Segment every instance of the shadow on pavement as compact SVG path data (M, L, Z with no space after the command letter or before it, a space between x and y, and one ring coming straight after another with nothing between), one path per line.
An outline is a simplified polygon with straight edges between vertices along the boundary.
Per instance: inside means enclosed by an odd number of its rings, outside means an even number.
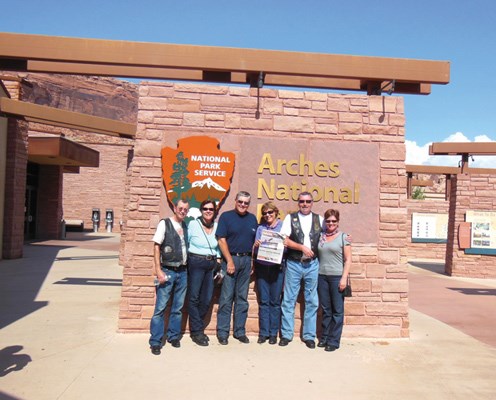
M31 357L26 354L16 354L23 349L24 346L16 345L6 347L0 351L0 377L6 376L8 374L15 371L19 371L23 369L28 363L32 361Z
M85 285L106 286L122 286L122 279L115 279L93 278L64 278L64 279L53 283L55 284L76 285Z
M439 263L433 262L410 261L409 261L408 263L412 266L416 267L436 273L447 276L445 272L445 266L444 262Z
M38 245L35 247L28 244L24 246L24 257L21 259L0 261L0 329L46 306L48 302L35 300L44 281L59 251L69 246L44 246Z
M447 287L447 289L459 292L460 293L467 295L473 295L492 296L496 296L496 289L482 288L463 288Z

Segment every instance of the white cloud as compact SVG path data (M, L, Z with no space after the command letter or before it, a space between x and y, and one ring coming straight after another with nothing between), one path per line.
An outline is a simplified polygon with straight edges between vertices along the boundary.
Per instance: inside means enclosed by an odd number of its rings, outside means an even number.
M406 164L421 165L453 166L457 166L462 158L459 156L429 156L429 146L432 142L420 146L415 141L405 140L406 150ZM496 156L473 156L474 161L469 160L469 166L476 168L496 168ZM472 142L470 139L460 132L456 132L442 141L445 142ZM495 141L485 135L479 135L474 138L473 142L491 142Z

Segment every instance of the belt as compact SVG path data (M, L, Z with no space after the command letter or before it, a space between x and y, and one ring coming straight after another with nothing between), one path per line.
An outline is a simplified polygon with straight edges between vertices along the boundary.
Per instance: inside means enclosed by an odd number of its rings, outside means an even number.
M189 256L204 259L209 261L214 260L218 257L215 255L203 255L192 253L188 253Z
M297 257L293 257L289 256L288 259L292 261L301 262L309 262L314 260L317 259L317 256L315 256L311 258Z
M246 256L250 256L253 254L250 252L246 252L242 253L229 253L233 256L241 257Z
M163 266L161 267L169 270L176 271L176 272L180 271L184 269L186 269L187 265L185 263L184 265L176 266L178 267L172 266Z

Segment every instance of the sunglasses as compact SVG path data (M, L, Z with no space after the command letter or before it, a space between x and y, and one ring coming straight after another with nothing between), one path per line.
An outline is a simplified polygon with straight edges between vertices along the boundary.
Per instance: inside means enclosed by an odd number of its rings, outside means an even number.
M270 215L274 214L274 211L272 210L270 210L268 211L260 213L263 215L261 216L266 216L267 214Z
M248 201L237 200L237 202L239 205L243 205L247 206L251 203Z
M313 202L313 200L299 200L299 203L302 204L309 204Z
M212 207L204 207L203 206L202 211L214 211L214 208Z
M339 221L335 219L333 220L329 219L324 221L328 224L337 224L338 222Z

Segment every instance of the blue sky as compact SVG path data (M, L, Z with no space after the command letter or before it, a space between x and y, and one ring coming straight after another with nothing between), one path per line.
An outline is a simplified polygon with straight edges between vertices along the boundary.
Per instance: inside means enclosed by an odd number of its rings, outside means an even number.
M446 157L428 158L425 145L433 141L496 141L496 81L493 76L496 71L496 0L451 1L445 0L377 0L349 0L345 1L319 0L296 1L292 0L209 1L189 0L136 1L124 0L116 2L88 0L84 1L26 0L19 2L0 0L1 20L0 31L7 32L137 41L251 48L437 60L451 61L451 79L449 85L433 85L431 94L427 96L405 95L406 131L408 162L452 165L458 161ZM476 158L477 165L496 167L496 156L484 160Z

